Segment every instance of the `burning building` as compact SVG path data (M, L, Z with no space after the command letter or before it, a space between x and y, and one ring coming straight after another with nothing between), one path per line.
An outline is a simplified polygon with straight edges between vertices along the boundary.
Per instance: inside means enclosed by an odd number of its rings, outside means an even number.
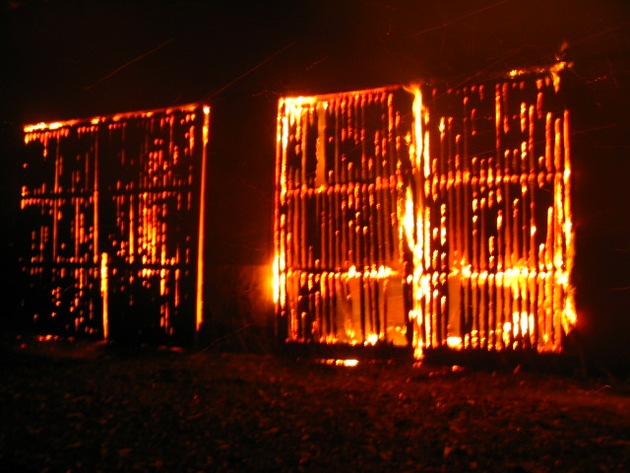
M431 351L450 350L558 352L577 324L576 257L572 153L574 113L567 92L568 65L562 62L549 67L518 70L448 89L430 82L280 99L277 110L275 179L268 186L273 199L273 229L252 243L264 263L233 262L216 239L249 221L223 219L225 212L248 214L256 203L235 196L259 189L230 189L218 175L234 172L207 161L213 146L226 154L235 144L220 133L228 127L225 117L210 141L210 107L204 104L26 126L24 132L18 248L21 277L20 317L22 329L41 333L191 345L204 327L215 328L231 316L242 326L273 324L279 340L293 345L359 349L386 347L420 356ZM272 177L274 163L260 160L259 165ZM274 318L265 318L273 297L261 292L273 292ZM254 114L248 125L259 126L260 114ZM222 279L237 280L245 287L236 287ZM245 115L239 109L232 114L241 121ZM269 252L258 250L268 238ZM229 297L243 301L228 307Z
M1 99L0 144L7 166L2 176L3 232L5 323L10 331L153 339L186 344L208 326L211 339L234 340L259 325L295 346L399 347L417 354L444 349L559 351L567 334L579 334L592 354L628 365L630 209L628 205L628 9L624 2L526 1L516 8L509 2L337 2L321 1L287 5L183 5L180 1L147 6L97 1L79 10L60 2L11 2L6 31L10 42ZM115 115L118 111L158 109L172 103L173 109ZM539 69L531 65L572 62ZM212 105L211 122L201 104ZM53 120L95 116L94 120ZM22 128L23 122L49 124Z
M278 117L275 234L275 297L281 332L289 341L366 346L381 344L412 348L418 357L426 350L449 348L457 349L557 351L577 320L571 280L574 254L571 209L570 112L562 98L562 75L565 63L546 68L515 71L505 76L451 89L422 84L411 87L393 87L308 97L288 97L280 101Z
M157 342L167 339L172 343L191 343L201 320L202 253L203 249L205 160L209 141L209 106L194 105L176 108L27 126L24 130L25 151L23 165L19 228L19 262L22 276L21 325L28 330L48 334L141 339Z
M332 346L400 348L421 357L426 350L454 349L558 351L577 322L573 287L574 241L571 196L571 112L563 95L564 62L551 67L522 70L454 88L444 88L428 83L281 99L278 107L275 189L273 288L277 334L282 341ZM24 292L21 300L23 325L41 333L192 343L209 317L204 311L208 261L204 251L207 189L206 161L209 148L209 106L200 105L26 126L21 199L20 256Z

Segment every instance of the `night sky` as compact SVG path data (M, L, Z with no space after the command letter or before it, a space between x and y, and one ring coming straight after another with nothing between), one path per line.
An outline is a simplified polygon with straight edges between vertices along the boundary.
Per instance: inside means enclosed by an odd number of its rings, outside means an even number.
M358 0L283 2L184 1L26 0L2 1L2 14L8 21L8 49L2 74L2 102L12 115L28 122L102 114L233 96L267 95L272 99L283 94L297 92L327 92L431 78L455 85L484 73L552 62L566 41L570 54L584 62L628 62L630 18L627 3L621 0L595 1L490 0L476 1L362 1Z

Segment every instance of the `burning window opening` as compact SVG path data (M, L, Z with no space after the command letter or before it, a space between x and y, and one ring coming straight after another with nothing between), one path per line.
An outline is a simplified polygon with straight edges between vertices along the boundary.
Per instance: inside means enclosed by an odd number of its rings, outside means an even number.
M394 87L311 97L287 98L280 100L278 118L275 232L275 296L277 312L288 341L367 345L381 343L411 346L418 358L426 350L444 348L459 349L556 351L576 320L571 277L574 253L570 196L570 115L560 98L562 64L550 68L512 72L504 78L445 91L425 84L410 88Z
M186 339L199 327L201 299L193 295L201 283L203 242L203 178L209 127L209 107L196 104L178 108L138 112L81 120L24 126L24 137L27 153L23 166L20 224L23 237L20 258L26 291L22 299L23 312L35 332L102 337L132 335Z

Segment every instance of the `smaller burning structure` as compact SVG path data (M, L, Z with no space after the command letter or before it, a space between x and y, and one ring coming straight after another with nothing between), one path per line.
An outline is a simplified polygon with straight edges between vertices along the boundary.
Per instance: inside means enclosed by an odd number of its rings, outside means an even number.
M570 115L561 98L563 62L551 67L513 72L503 77L446 90L426 84L406 88L393 87L320 96L285 98L279 103L275 230L276 307L281 326L288 341L359 345L382 343L412 347L418 357L425 351L448 347L457 349L558 351L563 337L576 322L571 282L573 247L570 195Z
M208 145L209 107L198 104L184 107L27 126L23 129L26 150L21 201L20 256L25 291L22 297L24 323L37 332L61 335L84 335L97 337L174 338L180 341L191 340L201 320L201 291L204 215L204 165Z

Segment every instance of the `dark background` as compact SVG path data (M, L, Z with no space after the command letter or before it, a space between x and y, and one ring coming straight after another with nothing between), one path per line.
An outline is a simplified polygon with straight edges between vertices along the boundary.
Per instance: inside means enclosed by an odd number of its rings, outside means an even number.
M575 345L608 361L630 362L630 159L628 114L630 75L630 4L623 0L468 0L401 1L320 0L259 2L174 0L156 2L107 0L1 0L0 5L2 44L0 75L0 155L4 163L0 177L2 276L3 321L7 321L16 309L14 234L19 198L19 162L21 125L206 101L212 105L211 151L209 165L209 231L207 249L210 319L219 325L247 323L238 292L259 290L251 280L242 285L240 268L268 266L271 256L276 110L278 98L284 95L324 93L424 80L455 86L515 68L549 64L560 58L572 60L575 65L566 84L567 100L572 111L574 218L578 256L574 278L578 290L580 341Z

